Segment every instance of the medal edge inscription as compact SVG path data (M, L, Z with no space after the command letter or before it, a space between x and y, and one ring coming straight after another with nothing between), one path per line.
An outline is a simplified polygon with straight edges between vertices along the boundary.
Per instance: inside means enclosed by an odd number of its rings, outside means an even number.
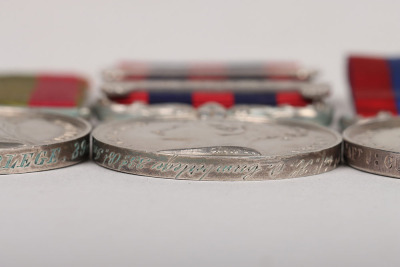
M209 156L199 157L176 155L159 154L150 152L137 151L106 144L92 137L92 142L93 146L92 155L93 160L99 165L112 170L144 176L163 178L189 180L237 180L241 181L246 180L269 180L300 177L314 175L326 172L332 170L337 167L340 162L341 152L341 142L323 150L290 156L280 157L264 157L244 158L214 157Z
M371 173L380 175L393 177L396 178L400 178L400 153L398 153L371 148L366 147L361 145L355 144L347 140L344 140L344 149L343 153L345 162L349 165L357 169Z
M83 119L55 113L50 113L22 108L10 107L0 107L0 113L9 117L14 118L22 117L37 118L52 121L56 123L68 123L76 127L76 131L72 135L66 128L64 133L50 142L39 144L27 144L23 142L23 146L20 146L0 149L0 174L12 174L42 171L65 167L76 164L89 158L90 144L90 132L92 128L90 124Z
M48 170L60 168L76 164L89 158L90 142L90 135L88 132L87 134L79 138L57 144L46 145L26 147L10 149L4 149L0 150L0 174L14 174Z

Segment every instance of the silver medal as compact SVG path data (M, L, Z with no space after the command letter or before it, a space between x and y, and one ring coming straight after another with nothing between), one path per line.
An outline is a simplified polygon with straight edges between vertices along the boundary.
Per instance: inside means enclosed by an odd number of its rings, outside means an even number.
M344 140L344 155L345 159L350 166L368 172L388 176L400 178L400 117L383 120L375 120L351 126L346 129L343 134Z
M95 162L104 167L123 172L147 176L177 179L202 180L260 180L279 179L313 175L329 171L333 169L339 164L342 140L340 135L324 127L310 123L288 120L273 120L259 119L250 121L231 119L219 119L215 117L205 119L149 118L133 119L103 123L93 131L93 158Z
M90 124L83 120L63 115L40 112L20 108L2 107L0 110L0 174L22 173L47 170L68 166L79 162L87 158L90 144L89 136L91 128Z

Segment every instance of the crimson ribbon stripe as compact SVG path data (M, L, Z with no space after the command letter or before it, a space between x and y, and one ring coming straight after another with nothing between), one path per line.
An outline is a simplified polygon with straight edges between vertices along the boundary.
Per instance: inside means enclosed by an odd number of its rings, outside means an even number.
M383 58L358 56L351 56L348 60L348 67L349 81L351 86L356 112L361 115L366 116L373 116L382 111L387 111L393 114L398 114L400 110L400 101L396 100L396 94L399 98L399 94L395 88L395 83L398 79L394 71L398 65L394 62L392 68L389 60Z
M28 105L32 107L74 107L78 105L78 99L81 82L79 78L72 76L62 76L42 75L38 77L36 86L33 90Z

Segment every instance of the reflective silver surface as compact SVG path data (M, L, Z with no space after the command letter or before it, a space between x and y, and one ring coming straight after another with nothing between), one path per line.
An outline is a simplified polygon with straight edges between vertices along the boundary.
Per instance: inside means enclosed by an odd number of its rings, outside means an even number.
M383 120L375 120L351 126L344 131L343 135L345 143L344 148L344 156L348 164L351 166L361 170L373 173L400 178L400 117Z
M108 121L127 118L164 117L187 118L192 118L201 117L207 114L212 113L217 116L241 120L274 119L280 119L284 118L314 122L323 125L327 126L331 124L333 116L333 108L327 104L319 103L302 107L295 107L287 105L277 107L264 105L235 105L228 109L216 103L207 103L197 109L190 105L174 103L166 104L155 104L149 105L138 102L128 105L114 103L104 97L93 107L93 111L99 120L104 121Z
M111 169L141 175L167 178L201 180L253 180L278 179L312 175L328 171L336 167L340 160L340 151L341 137L336 133L326 128L309 123L285 120L276 121L266 120L259 120L255 122L226 119L209 118L205 119L135 119L118 121L102 124L93 131L93 158L98 164Z
M35 111L27 109L7 107L0 107L0 174L21 173L46 170L62 167L74 164L87 158L89 149L89 134L92 127L84 120L62 115Z
M341 131L354 124L360 124L368 122L375 121L386 120L391 118L394 116L390 112L382 111L375 115L377 116L369 117L364 117L360 115L357 115L352 117L346 116L342 116L339 121L339 124Z

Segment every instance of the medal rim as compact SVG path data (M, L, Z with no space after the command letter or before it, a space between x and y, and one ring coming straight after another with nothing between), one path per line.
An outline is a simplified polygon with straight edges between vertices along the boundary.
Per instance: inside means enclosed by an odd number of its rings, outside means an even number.
M265 119L252 123L269 122L281 122L292 123L303 126L307 126L323 130L333 135L336 141L324 148L296 154L269 156L224 156L202 155L177 155L146 151L129 148L110 143L97 137L97 133L102 131L103 127L111 127L115 125L140 121L149 121L149 118L134 119L130 118L125 120L106 122L102 123L93 130L91 135L93 147L92 154L93 161L100 166L116 171L136 175L170 179L193 180L202 180L195 177L190 176L175 178L170 174L163 175L163 173L155 171L149 167L144 170L130 169L126 166L118 167L113 163L107 164L107 155L101 154L104 152L111 153L112 150L115 154L119 153L121 158L128 157L133 155L145 158L148 156L157 164L158 160L161 159L168 163L171 159L181 162L195 162L192 164L200 164L202 162L211 166L221 164L234 165L239 163L252 164L258 164L261 166L278 163L288 166L286 172L271 176L269 170L261 169L263 175L248 180L271 180L300 177L314 175L326 172L334 169L339 165L341 158L342 138L340 134L333 130L313 123L286 119ZM222 181L241 180L241 179L233 175L222 176L220 177L214 173L214 176L206 177L204 180ZM304 166L303 172L297 172L298 166L295 165L300 162L311 162L311 164ZM327 158L331 160L328 165L318 169L317 162L323 161ZM153 118L150 120L159 121L166 121L161 118ZM173 120L187 121L187 119L179 119L173 118ZM242 122L244 121L231 120L237 122Z
M54 118L69 122L76 126L80 131L80 133L73 137L67 140L51 142L44 144L37 144L6 148L0 148L0 155L15 155L19 157L23 154L29 154L38 156L42 152L46 150L48 154L52 149L61 149L56 162L52 165L41 165L35 166L35 164L28 164L30 165L23 168L0 168L0 175L18 174L44 171L61 168L77 164L89 158L90 144L90 134L92 127L89 122L83 119L62 114L32 109L31 108L13 107L0 107L0 115L5 112L12 114L12 113L19 114L15 116L22 116L29 113L30 116L37 116L41 118ZM77 143L81 144L85 140L85 150L75 158L66 160L62 159L71 153L76 149L75 144ZM33 155L31 159L33 162Z
M380 125L384 126L389 125L395 125L400 127L400 117L395 117L393 118L375 120L364 122L352 125L345 129L343 133L343 154L344 162L350 166L358 170L369 173L394 178L400 178L400 170L395 167L390 166L386 166L385 160L389 158L397 160L400 160L400 152L394 151L363 145L358 142L351 135L353 131L358 131L367 130L370 126L376 127ZM360 151L363 151L363 154L373 155L377 159L371 160L367 165L367 160L362 156Z

